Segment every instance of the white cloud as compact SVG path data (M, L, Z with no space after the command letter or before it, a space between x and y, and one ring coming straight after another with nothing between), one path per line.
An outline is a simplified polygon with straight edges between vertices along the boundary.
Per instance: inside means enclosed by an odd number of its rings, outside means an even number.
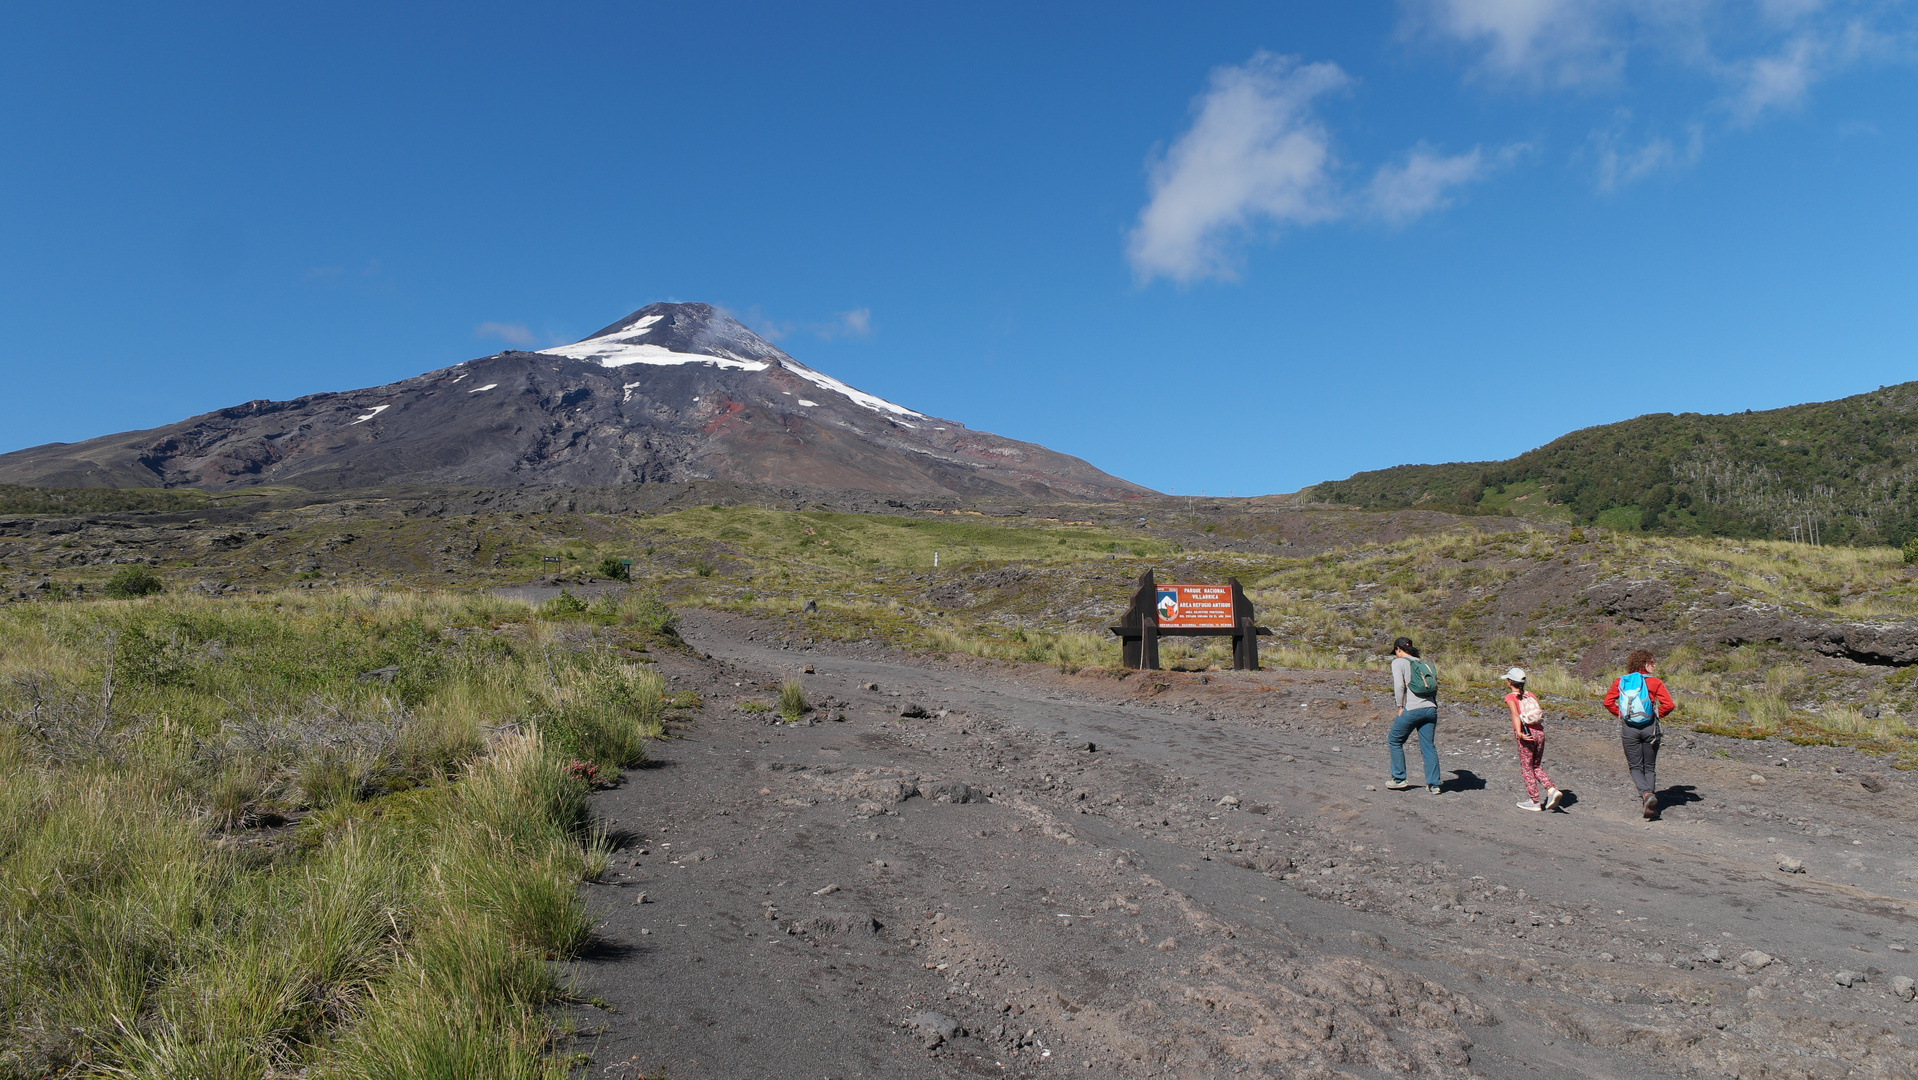
M1663 136L1654 136L1634 145L1624 131L1630 115L1621 113L1617 124L1611 128L1595 132L1590 141L1596 164L1596 183L1600 191L1610 192L1663 171L1695 165L1703 154L1703 129L1697 125L1690 127L1682 146Z
M863 307L837 314L830 321L805 323L776 320L765 313L757 304L736 317L761 337L776 343L796 333L807 333L824 342L843 337L864 338L871 336L873 329L871 308Z
M1912 56L1912 8L1899 0L1402 0L1407 29L1461 42L1479 52L1479 73L1560 86L1601 83L1618 79L1634 57L1661 60L1720 82L1724 104L1738 121L1748 123L1767 110L1797 106L1815 83L1869 57Z
M1626 43L1620 35L1619 17L1635 6L1662 7L1668 15L1695 5L1695 0L1509 0L1413 0L1406 4L1409 24L1480 48L1483 68L1493 74L1561 85L1603 82L1616 77L1625 61Z
M840 318L840 324L847 335L857 337L865 337L871 334L871 312L869 308L860 308L844 313Z
M1918 53L1913 47L1913 33L1860 17L1837 20L1798 19L1793 33L1772 52L1721 65L1718 75L1731 85L1725 102L1737 121L1749 125L1768 111L1798 108L1816 83L1866 62L1910 62Z
M1333 63L1301 64L1297 59L1260 52L1244 65L1221 67L1212 72L1210 89L1196 102L1194 122L1150 168L1150 198L1130 236L1127 255L1141 280L1163 277L1185 282L1211 276L1232 277L1230 241L1256 223L1303 224L1335 218L1341 212L1331 172L1330 135L1311 111L1316 98L1350 84L1348 76Z
M1455 191L1510 163L1529 148L1519 143L1489 154L1478 148L1450 157L1421 143L1397 161L1381 166L1362 189L1348 190L1340 178L1332 136L1312 108L1320 97L1351 82L1338 66L1259 52L1244 65L1216 68L1208 91L1194 102L1194 121L1150 170L1150 197L1129 236L1128 257L1141 283L1162 277L1180 282L1235 277L1234 243L1263 226L1307 225L1358 216L1402 224L1450 205Z
M507 323L487 321L478 325L475 330L475 336L496 338L510 345L525 347L534 344L536 338L524 323Z
M1795 106L1800 102L1814 79L1814 59L1819 47L1814 40L1806 36L1792 38L1776 55L1757 58L1742 66L1741 84L1730 99L1735 116L1749 123L1767 109Z
M1454 156L1443 156L1422 145L1409 153L1403 163L1383 165L1374 175L1366 190L1366 203L1373 214L1395 224L1403 223L1450 204L1449 192L1455 188L1482 178L1493 167L1479 148ZM1509 161L1510 152L1498 156Z

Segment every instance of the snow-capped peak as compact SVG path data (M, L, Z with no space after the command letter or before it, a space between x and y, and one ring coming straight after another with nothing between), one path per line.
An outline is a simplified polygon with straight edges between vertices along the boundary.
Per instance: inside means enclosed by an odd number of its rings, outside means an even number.
M735 320L707 304L652 304L576 343L539 350L545 354L595 362L611 369L637 364L663 366L702 363L725 369L760 372L776 366L871 410L925 420L920 413L859 390L798 362Z

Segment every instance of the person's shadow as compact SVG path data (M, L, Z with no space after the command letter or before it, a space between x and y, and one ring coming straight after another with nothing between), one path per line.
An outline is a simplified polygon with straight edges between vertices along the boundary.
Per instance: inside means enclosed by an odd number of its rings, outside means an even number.
M1487 781L1470 770L1456 770L1453 779L1448 781L1442 781L1440 787L1442 792L1451 791L1484 790L1487 786Z
M1673 785L1657 793L1660 807L1665 808L1675 807L1702 801L1703 797L1696 793L1695 787L1691 785Z
M1571 791L1561 789L1560 799L1554 810L1562 812L1577 804L1579 801L1577 794Z

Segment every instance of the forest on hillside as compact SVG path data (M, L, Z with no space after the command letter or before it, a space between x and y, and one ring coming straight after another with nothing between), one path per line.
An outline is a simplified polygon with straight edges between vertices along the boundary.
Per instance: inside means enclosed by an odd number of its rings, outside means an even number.
M1383 510L1416 506L1465 514L1514 513L1651 533L1781 539L1807 538L1815 531L1822 543L1902 543L1918 533L1918 381L1830 402L1727 415L1655 414L1577 431L1507 461L1404 466L1362 473L1307 489L1314 500Z

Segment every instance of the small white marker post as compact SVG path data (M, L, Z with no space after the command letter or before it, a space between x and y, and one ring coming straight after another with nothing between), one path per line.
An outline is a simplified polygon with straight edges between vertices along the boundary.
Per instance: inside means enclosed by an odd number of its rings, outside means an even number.
M939 556L937 551L935 551L933 557L933 566L937 568L939 564Z

